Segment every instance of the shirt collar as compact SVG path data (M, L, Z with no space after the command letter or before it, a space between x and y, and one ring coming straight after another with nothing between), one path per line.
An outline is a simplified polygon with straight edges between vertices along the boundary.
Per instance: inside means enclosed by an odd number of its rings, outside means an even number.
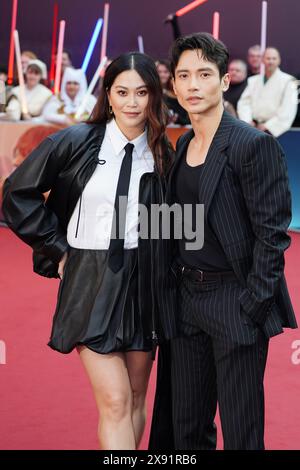
M124 150L125 145L129 142L134 145L134 149L137 154L138 158L141 158L143 153L148 145L147 138L147 132L146 130L139 136L133 140L129 141L122 132L113 118L107 125L107 131L112 144L114 150L117 156Z
M267 80L266 75L263 75L264 83L266 83L270 81L273 77L277 77L278 76L280 71L280 67L277 67L277 68L273 73Z

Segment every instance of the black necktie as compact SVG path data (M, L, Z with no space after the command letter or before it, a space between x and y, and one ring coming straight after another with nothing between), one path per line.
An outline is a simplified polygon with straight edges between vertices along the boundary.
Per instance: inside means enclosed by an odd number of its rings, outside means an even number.
M114 212L112 230L108 258L108 265L113 272L118 272L123 265L125 228L126 220L126 212L128 200L128 191L129 187L132 163L132 155L134 144L128 143L125 147L125 155L122 162L118 182L114 206ZM121 211L120 208L120 201L121 203ZM122 195L121 201L119 200Z

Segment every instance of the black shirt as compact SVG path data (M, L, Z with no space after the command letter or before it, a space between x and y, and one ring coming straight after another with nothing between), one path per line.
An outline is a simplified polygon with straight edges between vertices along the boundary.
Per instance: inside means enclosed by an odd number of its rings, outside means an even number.
M247 86L247 79L245 79L245 80L237 84L230 84L230 86L228 90L223 94L225 100L232 104L235 110L237 110L237 104L242 94Z
M181 106L178 101L176 97L172 97L168 95L164 94L163 97L165 103L169 110L171 110L173 113L178 115L177 119L175 124L178 124L183 126L191 124L190 123L190 122L188 114Z
M190 243L195 240L186 239L183 225L183 238L178 240L178 261L181 265L198 268L204 271L211 271L218 272L231 270L223 250L208 222L198 220L198 225L204 222L204 244L202 248L197 250L186 250L186 243ZM190 204L192 207L192 220L185 220L183 216L183 224L191 224L194 232L196 228L196 204L202 203L199 199L199 186L201 183L202 174L205 163L194 167L187 164L186 155L184 155L181 160L175 174L175 195L176 201L181 207L184 216L184 204Z

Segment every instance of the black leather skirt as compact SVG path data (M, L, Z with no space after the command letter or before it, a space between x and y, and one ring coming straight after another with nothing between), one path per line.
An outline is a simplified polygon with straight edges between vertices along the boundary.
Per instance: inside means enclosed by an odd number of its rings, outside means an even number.
M89 349L102 354L125 351L151 351L152 347L151 337L144 330L138 299L138 284L137 249L124 250L124 264L120 271L116 273L112 272L107 264L108 250L95 250L70 248L64 271L64 275L59 287L57 305L53 320L52 332L48 345L53 349L63 353L69 353L78 345L86 345Z

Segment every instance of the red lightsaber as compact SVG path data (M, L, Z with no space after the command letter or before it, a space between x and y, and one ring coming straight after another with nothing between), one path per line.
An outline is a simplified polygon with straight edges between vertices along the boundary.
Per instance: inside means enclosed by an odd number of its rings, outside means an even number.
M176 12L176 16L178 16L179 17L184 15L202 4L208 0L194 0L196 1L192 1L191 3L180 9Z
M8 85L12 85L13 81L14 69L14 52L15 48L14 37L14 32L16 28L17 11L18 5L18 0L13 0L12 16L11 27L10 43L9 58L8 75L8 79L7 81Z
M53 20L52 42L51 55L51 61L49 77L50 86L53 87L55 78L55 68L56 56L55 58L56 52L57 35L58 23L58 4L57 1L54 5Z

